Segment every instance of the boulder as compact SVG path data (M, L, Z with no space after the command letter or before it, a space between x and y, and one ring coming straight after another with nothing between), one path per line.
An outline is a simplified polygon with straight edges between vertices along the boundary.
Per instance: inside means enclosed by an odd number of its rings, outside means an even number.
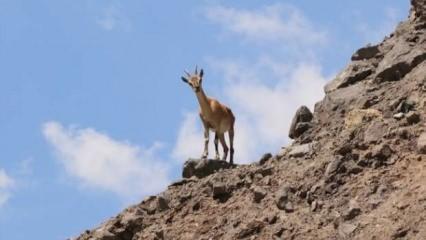
M352 224L348 223L343 223L339 225L338 230L339 236L343 239L345 239L357 229L357 225Z
M266 196L267 193L266 192L263 188L259 187L255 187L253 190L253 201L256 203L260 203L262 199Z
M158 196L156 200L156 205L157 211L161 212L166 210L170 208L169 207L168 202L169 202L166 198L162 196Z
M339 156L338 156L328 164L325 173L326 177L331 177L336 174L340 166L343 162L343 157Z
M282 190L277 193L275 201L276 205L278 209L283 210L288 213L293 212L294 210L293 204L291 202L289 198L290 190L288 187L284 187Z
M264 223L260 221L255 220L248 223L245 228L244 228L237 234L236 239L243 239L256 234L260 232L265 226L265 224Z
M406 118L407 123L408 125L412 125L418 123L420 120L420 114L416 112L410 111L412 112L407 113Z
M382 144L374 147L372 151L372 157L375 158L380 161L383 162L387 161L392 155L393 154L393 150L391 148L388 144Z
M202 159L189 159L184 163L182 175L185 178L190 178L193 176L195 176L199 178L203 178L216 172L221 169L227 169L232 167L233 166L229 163L225 161L220 160Z
M213 198L220 198L220 197L228 194L228 189L224 183L214 183L212 187Z
M271 153L267 153L263 155L259 161L259 164L262 165L263 165L272 158L272 154Z
M300 136L305 131L310 128L309 127L305 126L298 126L298 124L311 122L313 118L313 115L309 109L305 106L301 106L296 112L291 124L289 132L289 136L292 140Z
M370 59L376 56L380 52L379 50L379 46L377 45L372 45L374 46L368 45L365 47L361 48L355 52L351 58L351 60L355 61L360 60Z
M292 157L301 157L306 155L312 151L314 146L314 144L312 143L308 143L300 145L292 146L289 152L289 156Z
M373 121L367 128L364 134L364 139L365 143L369 144L373 143L377 143L381 141L384 134L387 132L388 128L382 121Z

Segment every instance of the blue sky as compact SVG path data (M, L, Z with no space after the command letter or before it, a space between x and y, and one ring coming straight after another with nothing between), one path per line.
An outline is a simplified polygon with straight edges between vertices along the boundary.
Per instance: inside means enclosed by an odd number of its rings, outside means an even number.
M330 0L324 1L293 0L285 1L216 1L70 0L52 1L0 0L0 110L0 148L0 239L65 239L93 227L131 203L137 202L147 195L160 192L172 181L179 178L182 164L188 157L199 157L202 151L201 125L197 117L198 107L194 93L179 80L184 69L193 70L197 64L205 69L204 91L230 106L236 115L236 163L247 163L258 159L261 153L278 151L281 146L288 144L287 132L291 118L296 108L302 104L312 107L323 95L322 86L347 64L352 53L361 46L378 42L408 15L409 2L405 0L347 1Z

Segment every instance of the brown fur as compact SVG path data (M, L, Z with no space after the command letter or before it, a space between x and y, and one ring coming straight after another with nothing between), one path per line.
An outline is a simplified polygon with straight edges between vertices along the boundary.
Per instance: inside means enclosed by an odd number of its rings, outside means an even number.
M191 75L187 73L188 78L182 76L182 80L190 85L195 92L200 106L200 118L203 124L205 142L204 151L201 158L208 158L209 131L211 130L215 132L215 137L214 144L215 142L216 159L219 159L218 144L219 140L223 148L224 152L222 160L226 161L229 149L225 140L225 133L228 131L230 143L230 163L233 164L233 160L234 150L233 146L235 118L230 108L222 104L215 99L206 96L202 88L203 70L200 71L199 75L196 69L195 74Z

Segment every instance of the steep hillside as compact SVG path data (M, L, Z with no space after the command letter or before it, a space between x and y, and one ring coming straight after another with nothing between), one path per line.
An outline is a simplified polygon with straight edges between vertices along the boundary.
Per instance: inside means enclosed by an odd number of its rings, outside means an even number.
M275 155L265 154L258 163L237 166L233 168L222 164L216 172L209 174L213 163L188 162L185 169L187 178L172 184L160 195L147 198L139 204L130 207L93 230L87 231L76 239L82 240L97 239L107 240L192 239L396 239L426 239L426 142L426 32L426 0L413 0L409 19L399 25L395 31L380 44L361 48L352 57L352 62L331 82L325 86L326 97L316 104L313 114L305 107L301 107L294 118L290 133L294 141L292 145L282 149Z

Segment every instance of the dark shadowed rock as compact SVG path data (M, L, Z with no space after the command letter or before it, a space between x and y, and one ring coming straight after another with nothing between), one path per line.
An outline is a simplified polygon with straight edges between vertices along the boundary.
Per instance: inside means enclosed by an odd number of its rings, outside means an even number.
M371 45L361 48L354 53L351 58L353 61L369 59L374 57L380 52L379 50L379 46L377 45L370 46Z
M293 139L294 139L300 136L305 131L310 128L300 126L298 127L299 122L300 123L304 123L311 122L313 118L313 115L309 109L305 106L301 106L296 112L291 124L289 132L289 137Z
M372 157L377 159L382 162L386 161L387 160L392 156L393 152L393 151L389 145L387 144L380 144L382 145L375 146L372 151Z
M407 43L403 42L398 42L393 48L385 57L378 66L377 70L376 78L376 82L395 81L402 79L405 75L422 62L426 59L426 53L424 49L420 48L421 47L412 49Z
M191 178L189 177L195 176L199 178L202 178L212 174L221 169L227 169L232 167L232 165L225 161L220 160L200 159L189 159L184 163L182 175L185 178Z
M402 113L409 113L407 112L411 111L415 109L415 102L408 100L402 100L397 107L397 112Z
M354 219L356 217L361 214L361 209L357 207L350 207L343 215L343 219L347 221L350 220Z
M253 199L255 203L260 203L261 200L265 197L267 193L266 192L263 188L259 187L255 187L253 190Z
M337 75L335 79L328 83L324 88L325 92L329 93L338 89L347 87L365 79L370 75L372 74L374 66L368 62L355 62L351 63L348 67Z
M272 158L272 154L271 153L267 153L263 155L259 161L259 164L262 165L263 165Z
M158 211L161 212L166 210L169 209L168 202L168 201L165 197L161 196L158 196L156 202L157 207L156 205Z
M218 198L224 195L228 194L227 188L225 184L223 183L215 183L212 188L213 198Z
M407 113L406 118L407 124L412 125L418 123L420 120L420 114L416 112L412 112L414 111Z
M265 225L263 222L255 220L247 224L247 226L240 231L237 235L237 239L241 239L246 238L252 235L259 233L265 226Z

